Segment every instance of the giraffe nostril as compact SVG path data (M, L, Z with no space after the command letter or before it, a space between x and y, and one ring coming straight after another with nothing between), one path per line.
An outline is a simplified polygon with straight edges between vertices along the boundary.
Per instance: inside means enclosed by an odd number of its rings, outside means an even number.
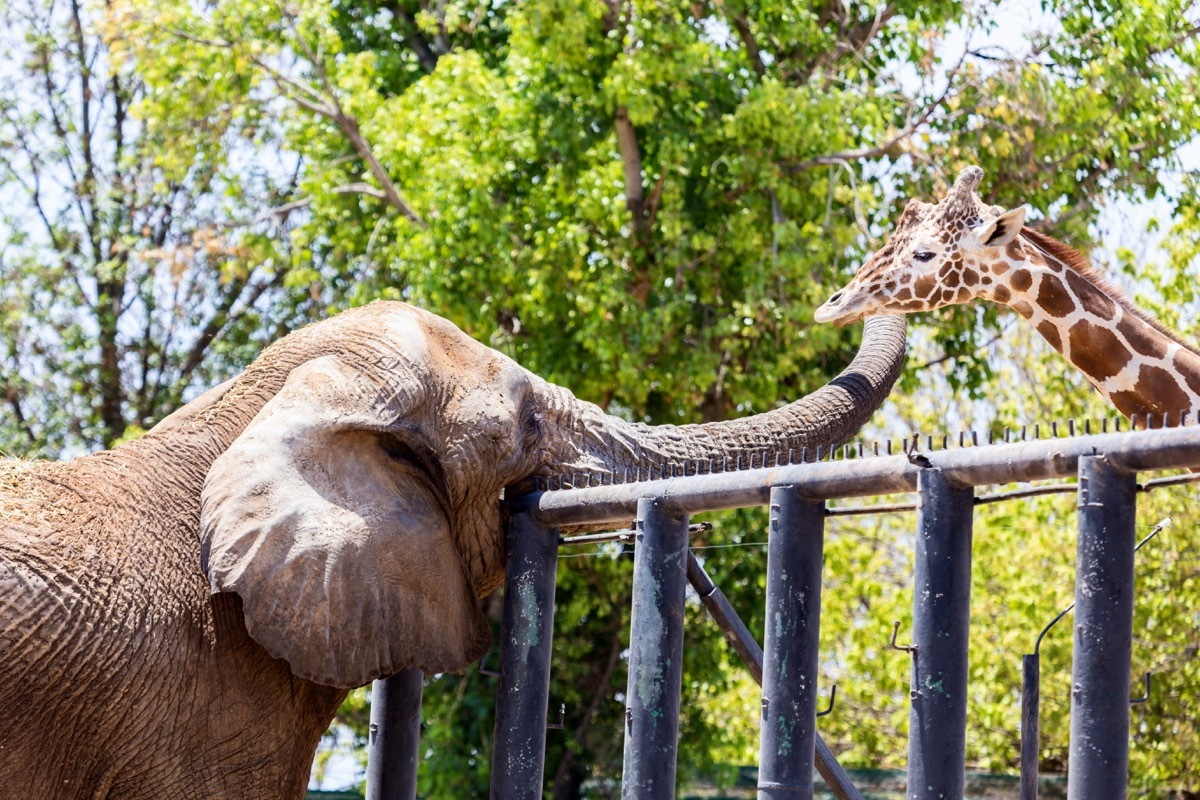
M836 303L842 296L843 292L839 291L830 297L828 303Z

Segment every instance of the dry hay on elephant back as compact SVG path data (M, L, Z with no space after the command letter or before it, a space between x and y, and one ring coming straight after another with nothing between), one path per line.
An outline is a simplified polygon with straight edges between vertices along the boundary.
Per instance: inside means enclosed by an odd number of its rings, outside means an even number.
M62 520L70 516L71 512L53 500L56 494L51 490L54 484L52 473L62 465L58 462L50 462L3 457L0 461L0 523L13 523L18 522L30 525L44 524Z

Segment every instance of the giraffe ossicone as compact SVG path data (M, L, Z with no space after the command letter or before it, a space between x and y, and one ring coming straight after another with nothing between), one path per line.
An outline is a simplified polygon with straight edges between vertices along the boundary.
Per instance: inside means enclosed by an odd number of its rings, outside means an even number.
M982 298L1007 305L1035 325L1039 333L1124 415L1155 415L1159 418L1200 413L1200 352L1138 310L1124 295L1097 275L1081 253L1024 225L1025 207L1010 209L984 204L976 193L984 173L977 165L963 169L945 198L937 204L909 201L890 239L865 262L850 282L814 312L816 321L847 325L868 316L925 311Z

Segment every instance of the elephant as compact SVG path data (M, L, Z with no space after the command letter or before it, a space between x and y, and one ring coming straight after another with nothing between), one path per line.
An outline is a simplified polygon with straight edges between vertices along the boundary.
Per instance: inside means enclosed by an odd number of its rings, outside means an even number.
M0 466L0 798L301 798L317 745L350 688L405 669L459 673L487 651L491 635L479 601L504 579L504 492L539 478L567 474L617 475L628 469L787 450L840 443L854 433L886 397L898 373L905 346L903 318L868 319L859 353L842 375L809 396L759 415L698 425L652 426L612 417L474 340L446 319L404 303L378 301L301 328L267 347L240 375L181 407L135 441L63 462L6 459Z

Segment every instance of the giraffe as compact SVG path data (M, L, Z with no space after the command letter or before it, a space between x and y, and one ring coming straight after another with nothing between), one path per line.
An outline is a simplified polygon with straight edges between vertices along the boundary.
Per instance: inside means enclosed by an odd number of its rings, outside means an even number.
M1009 306L1034 325L1041 336L1083 374L1110 403L1141 427L1179 424L1183 416L1200 414L1200 352L1138 310L1125 295L1098 276L1081 253L1024 225L1025 207L1010 209L982 204L976 193L984 172L974 165L962 170L947 196L937 205L910 200L888 242L867 260L854 277L815 312L815 321L847 325L866 316L924 311L981 298Z

